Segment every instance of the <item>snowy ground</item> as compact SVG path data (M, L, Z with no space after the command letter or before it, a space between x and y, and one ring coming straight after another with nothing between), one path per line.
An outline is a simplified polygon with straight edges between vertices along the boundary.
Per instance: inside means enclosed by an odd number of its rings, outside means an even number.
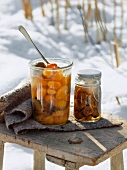
M16 86L22 79L29 76L29 68L28 64L31 59L40 58L36 52L16 28L20 25L22 25L27 29L31 36L34 41L45 56L52 57L60 56L64 57L68 57L74 62L73 73L72 85L72 89L74 89L74 80L76 73L79 68L94 68L98 69L102 71L102 107L103 111L107 112L111 112L115 115L122 117L127 118L127 57L126 53L127 51L127 41L126 37L127 33L126 24L127 24L127 20L124 16L123 33L123 48L119 48L121 64L119 68L113 69L109 66L114 65L115 67L115 57L113 51L111 58L110 52L109 43L112 43L113 29L113 1L106 1L106 6L108 33L108 42L103 42L97 47L101 49L103 56L96 52L96 47L91 45L91 43L84 43L84 34L81 19L78 11L75 6L75 0L72 0L72 9L69 9L68 21L68 31L64 30L63 26L64 20L64 11L63 7L64 3L61 3L60 13L61 21L60 27L61 33L59 36L56 27L50 25L51 21L50 5L45 6L47 18L43 18L41 15L41 9L39 6L39 0L37 1L32 0L34 21L32 22L24 18L24 14L22 8L21 0L1 0L0 3L0 95L10 90ZM7 143L5 148L4 163L4 170L32 170L33 164L33 151L27 149L16 145ZM91 169L96 170L105 170L109 169L110 162L107 160L97 166L93 167L83 166L81 170L85 169L87 170ZM118 0L117 5L117 35L119 38L121 25L120 20L120 4ZM65 168L46 162L46 169L55 170L61 170ZM96 27L90 29L90 33L94 41L96 42ZM127 150L124 151L125 166L125 170L127 166ZM120 97L121 105L118 105L115 98L116 96ZM125 9L127 8L127 4L125 2L124 7L124 15L125 17L127 12ZM101 8L101 0L99 4Z

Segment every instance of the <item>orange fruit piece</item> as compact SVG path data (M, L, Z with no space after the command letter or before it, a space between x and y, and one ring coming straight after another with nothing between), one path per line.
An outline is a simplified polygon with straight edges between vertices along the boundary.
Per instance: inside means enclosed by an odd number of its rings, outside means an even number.
M57 64L55 63L49 63L51 64L47 64L46 68L58 68Z
M53 112L52 116L56 117L57 116L64 116L64 112L60 110Z
M54 106L56 106L58 108L62 109L66 108L67 104L68 103L64 100L55 100Z
M45 99L45 101L53 105L55 100L55 99L54 95L46 95L44 99Z
M43 117L42 123L48 125L53 125L54 124L54 120L53 116L48 116L44 118Z
M62 70L57 70L59 71L54 71L54 73L51 79L56 81L60 81L63 77L63 73Z
M52 95L56 94L56 91L53 89L48 88L47 91L48 94Z
M48 84L49 88L56 90L60 88L61 87L61 83L56 81L48 81Z
M58 100L64 99L67 95L69 91L69 90L68 86L64 86L60 87L57 91L56 95L56 99L60 99Z
M46 70L46 68L43 72L43 76L44 76L49 79L50 78L53 76L53 71L51 70Z
M67 76L62 78L61 83L63 85L70 85L71 83L71 75L69 75Z

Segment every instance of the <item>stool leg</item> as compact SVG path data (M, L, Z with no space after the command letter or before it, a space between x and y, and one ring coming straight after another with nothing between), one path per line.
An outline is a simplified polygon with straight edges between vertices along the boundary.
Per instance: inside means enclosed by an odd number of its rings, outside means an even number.
M0 170L2 170L3 164L4 151L4 142L0 142Z
M123 152L121 152L115 155L110 158L110 162L111 170L124 170L123 159Z
M34 150L34 170L45 170L45 154L44 153L37 151L39 150Z

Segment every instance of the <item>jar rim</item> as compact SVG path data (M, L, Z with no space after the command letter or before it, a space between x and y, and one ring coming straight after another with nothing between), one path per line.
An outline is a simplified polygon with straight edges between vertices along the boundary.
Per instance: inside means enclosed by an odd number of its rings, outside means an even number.
M66 58L45 58L48 60L54 62L52 63L58 62L58 61L62 63L63 61L65 65L66 66L62 66L58 68L45 68L35 66L35 63L36 65L39 61L43 61L42 62L44 61L41 59L39 59L31 60L29 63L30 68L37 70L46 70L44 69L48 70L52 70L53 69L53 70L68 69L72 67L73 66L73 62Z

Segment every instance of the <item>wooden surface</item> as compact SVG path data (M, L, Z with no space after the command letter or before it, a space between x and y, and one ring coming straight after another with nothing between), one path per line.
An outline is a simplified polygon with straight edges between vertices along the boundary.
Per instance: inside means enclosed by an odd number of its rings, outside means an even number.
M127 121L120 119L123 121L123 125L121 127L107 128L101 129L71 132L56 132L38 131L30 132L24 135L15 135L13 131L9 130L7 130L4 124L0 124L0 140L5 142L9 142L19 144L28 148L34 149L52 156L65 160L72 162L78 162L82 165L91 165L93 166L103 161L112 156L117 154L127 147ZM82 138L83 142L80 144L69 144L68 140L73 136L76 136Z

